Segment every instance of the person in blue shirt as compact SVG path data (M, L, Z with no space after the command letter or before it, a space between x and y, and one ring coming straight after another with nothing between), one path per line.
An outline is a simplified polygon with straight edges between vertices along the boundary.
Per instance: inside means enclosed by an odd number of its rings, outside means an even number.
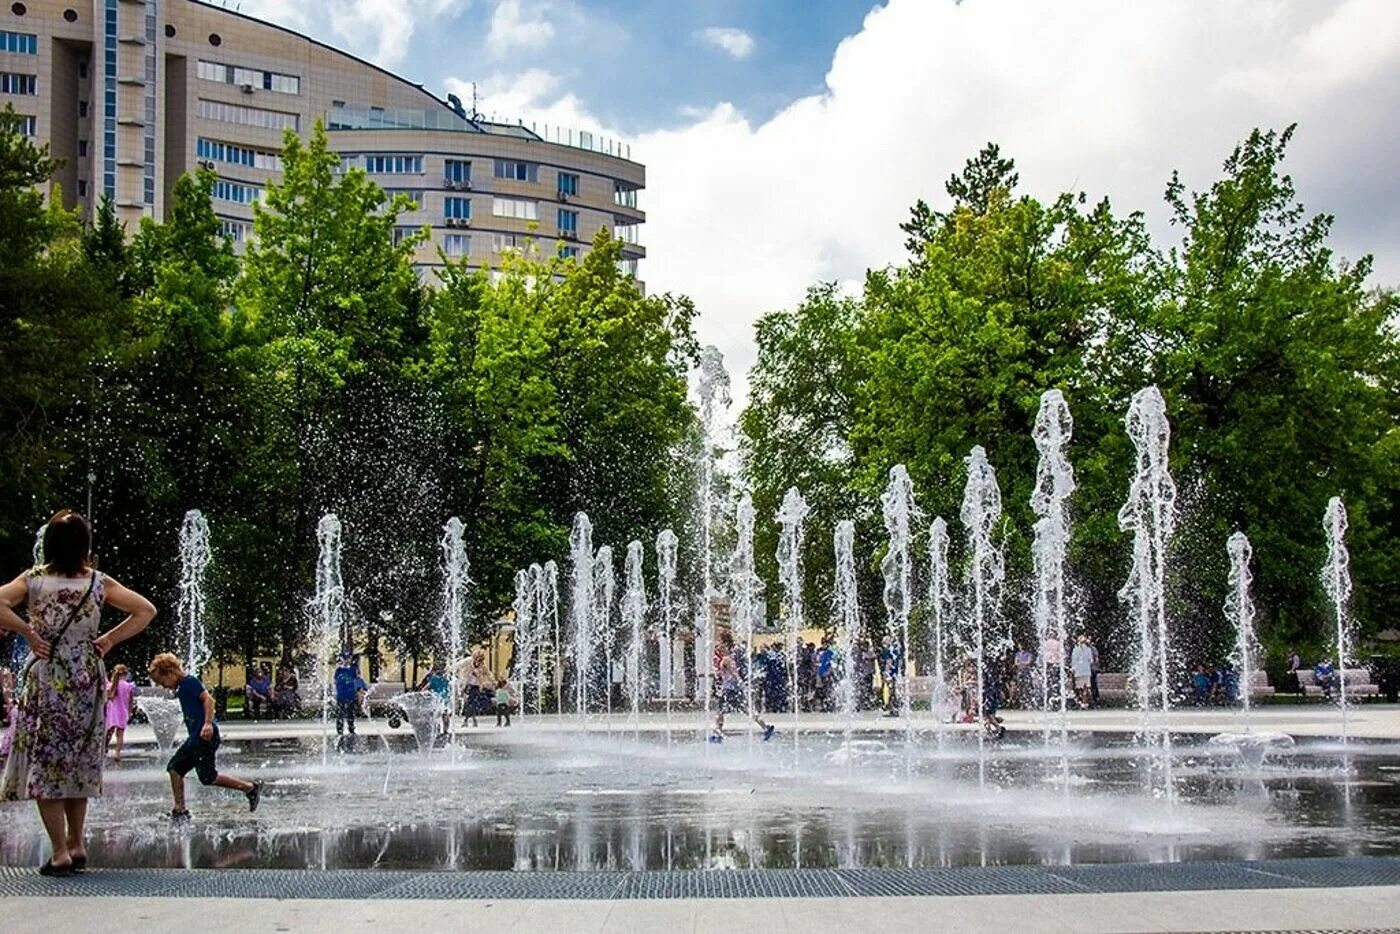
M355 719L356 711L367 688L366 684L360 675L352 653L344 650L339 657L339 663L335 669L333 678L336 704L336 729L338 737L342 735L347 722L350 736L355 736Z
M886 636L880 653L881 671L887 689L886 716L895 717L899 716L899 700L897 696L897 689L900 676L903 670L903 661L901 654L892 637Z
M258 808L263 784L218 773L215 763L215 754L221 740L214 715L215 707L213 699L196 676L184 672L181 661L172 653L160 653L151 662L147 670L153 682L162 687L175 691L189 736L176 751L167 764L174 802L171 818L177 822L189 821L190 815L186 807L183 778L193 769L204 786L213 785L241 792L248 800L250 813Z
M1336 687L1337 674L1330 658L1325 658L1314 667L1314 674L1317 685L1321 688L1324 696L1330 699Z

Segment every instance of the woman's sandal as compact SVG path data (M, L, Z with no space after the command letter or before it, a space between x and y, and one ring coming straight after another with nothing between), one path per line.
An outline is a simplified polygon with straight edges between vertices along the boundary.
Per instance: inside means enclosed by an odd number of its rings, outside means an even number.
M87 855L72 856L72 871L76 873L80 873L86 870L88 863Z
M71 864L66 866L56 866L50 861L46 861L38 870L40 875L52 877L66 877L73 874L74 868Z

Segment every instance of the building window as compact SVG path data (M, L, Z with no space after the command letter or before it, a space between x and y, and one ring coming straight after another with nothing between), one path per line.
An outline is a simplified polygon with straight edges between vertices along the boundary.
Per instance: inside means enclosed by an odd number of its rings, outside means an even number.
M615 225L613 229L614 237L624 243L636 245L639 241L639 224L628 224L626 225Z
M578 211L561 209L558 212L558 225L560 233L576 238L578 233Z
M80 100L79 103L79 114L80 118L87 118L89 114L89 102Z
M636 209L637 205L637 189L623 186L619 181L614 188L614 203L620 206Z
M536 182L538 178L538 165L533 163L503 160L495 160L495 177L520 181Z
M254 89L259 89L294 95L299 94L300 80L298 76L243 67L205 60L199 60L197 66L197 75L200 79Z
M87 181L79 178L77 185L77 193L79 197L86 197L87 193Z
M86 157L88 154L88 148L89 144L87 140L78 140L78 153L79 157Z
M471 216L471 199L458 197L446 197L444 201L444 217L450 219L469 220Z
M37 35L7 31L0 31L0 51L11 53L37 55L38 44Z
M493 238L493 250L498 253L517 252L523 249L525 238L516 234L494 233Z
M394 155L390 154L382 155L373 154L364 156L366 171L371 174L422 174L423 159L422 155Z
M299 116L295 114L200 99L197 108L197 114L200 118L242 125L278 130L290 129L295 132L299 130Z
M494 216L530 220L538 220L538 203L534 201L504 198L493 198L492 212Z
M561 259L568 259L577 260L579 256L579 248L576 246L560 245L558 249L558 254Z
M15 95L35 95L37 91L37 80L35 75L5 72L0 74L0 93Z
M21 134L27 137L33 137L37 135L37 117L30 115L20 115L19 120L19 127Z
M405 240L415 236L421 231L421 227L399 225L394 227L393 234L393 242L394 246L400 246Z
M273 152L254 149L202 138L198 138L196 147L197 157L202 160L222 162L267 170L278 171L282 169L280 154Z
M215 182L213 192L213 199L228 201L241 204L252 204L259 200L261 193L261 188L220 179Z
M444 179L448 186L453 186L471 182L471 165L470 161L451 159L446 159L444 166Z
M575 174L560 172L557 177L558 194L562 197L577 196L579 187L579 176Z
M449 257L462 257L470 254L470 235L462 234L446 234L443 238L442 249L444 254Z
M252 225L245 221L229 219L220 219L220 233L223 238L235 244L242 244L248 239L252 231Z
M424 193L422 190L399 188L385 188L384 192L387 198L392 199L398 195L402 195L410 199L414 204L411 210L420 210L424 202Z

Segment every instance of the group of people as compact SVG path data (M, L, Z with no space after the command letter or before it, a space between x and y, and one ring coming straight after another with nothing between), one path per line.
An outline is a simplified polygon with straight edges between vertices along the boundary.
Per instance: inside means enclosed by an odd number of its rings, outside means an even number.
M0 801L34 800L52 850L39 872L47 876L68 876L86 870L85 825L89 798L100 796L109 737L123 735L133 709L135 694L123 665L115 665L109 678L104 661L117 646L145 629L157 613L153 603L97 569L91 555L91 530L83 516L64 509L47 522L42 539L45 561L0 587L0 631L18 634L28 646L29 658L15 682L4 681L9 724L0 750L5 762L0 777ZM164 652L150 661L148 670L153 682L176 693L189 735L167 763L174 805L170 816L177 821L189 820L184 794L184 777L194 770L202 783L232 789L245 795L251 811L258 807L261 784L219 773L214 762L219 740L213 699L195 675L186 673L177 657ZM109 605L126 614L115 627L102 631L102 610Z
M259 720L265 717L277 719L293 715L300 707L300 692L299 679L295 668L290 660L284 658L277 666L275 681L269 665L265 663L249 670L244 690L245 704L245 716Z
M1078 633L1068 654L1058 636L1051 632L1042 643L1038 655L1027 642L1017 644L998 665L1001 684L1009 704L1025 709L1040 708L1042 701L1058 708L1063 688L1065 698L1083 710L1100 704L1098 678L1100 667L1099 648L1089 633Z
M448 675L446 663L441 660L436 661L432 669L414 689L434 693L442 703L442 735L449 733L453 709L452 690L454 677L461 690L457 712L463 718L464 724L478 728L480 717L495 715L497 727L510 727L515 698L506 677L496 675L489 665L485 648L477 647L456 666L452 676Z

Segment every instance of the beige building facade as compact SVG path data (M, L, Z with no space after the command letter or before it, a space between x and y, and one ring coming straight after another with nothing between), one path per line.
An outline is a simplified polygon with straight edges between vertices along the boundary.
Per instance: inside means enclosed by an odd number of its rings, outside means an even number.
M586 133L489 122L467 111L455 97L443 102L419 85L295 32L199 0L0 0L0 107L8 103L24 118L24 129L63 162L56 179L65 203L91 218L103 194L111 197L130 233L144 216L163 220L176 180L202 164L218 173L213 202L227 236L240 246L252 235L253 205L269 181L279 179L283 133L289 129L304 136L321 119L344 168L361 168L390 193L406 193L418 207L399 220L404 235L427 226L432 235L414 257L420 269L441 265L443 255L482 267L499 265L504 255L537 240L540 250L583 254L601 227L624 242L623 272L636 276L645 251L638 234L646 216L637 206L646 168L632 160L627 146Z

